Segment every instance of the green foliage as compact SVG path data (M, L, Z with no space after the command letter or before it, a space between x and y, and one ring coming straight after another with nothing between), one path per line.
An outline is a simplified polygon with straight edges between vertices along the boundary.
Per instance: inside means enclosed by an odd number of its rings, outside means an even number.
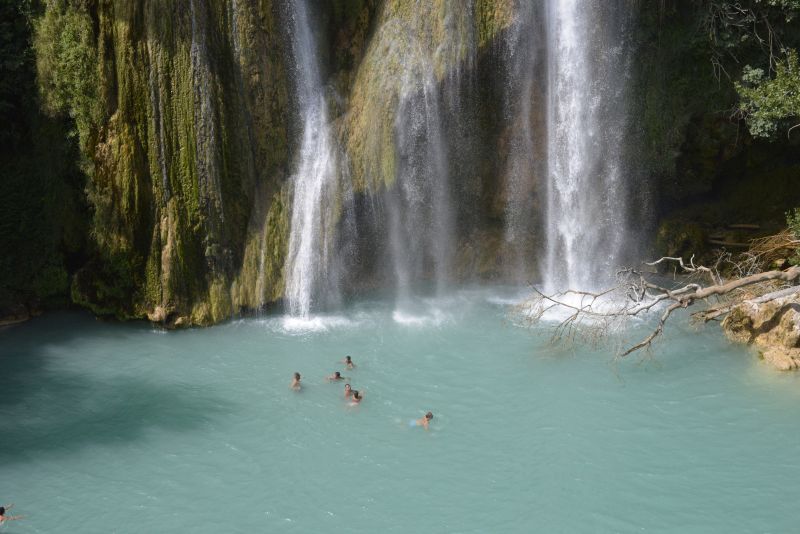
M85 207L82 200L84 177L74 164L79 155L74 140L68 139L65 121L41 115L36 89L35 62L32 47L31 2L24 0L0 0L0 242L0 243L0 307L16 304L63 304L67 298L70 265L79 261L83 251L85 230Z
M739 109L746 120L751 134L755 137L774 137L780 129L781 124L789 119L800 120L800 67L796 50L792 50L787 53L785 61L777 63L774 77L770 78L766 76L763 70L746 66L742 75L742 82L735 85L740 98Z
M39 85L45 110L53 116L66 115L74 119L82 146L87 146L92 128L99 119L97 57L92 19L82 3L66 0L51 0L47 5L43 16L36 21L34 41Z
M765 4L769 6L783 10L786 21L790 21L795 18L800 10L800 0L756 0L756 3Z

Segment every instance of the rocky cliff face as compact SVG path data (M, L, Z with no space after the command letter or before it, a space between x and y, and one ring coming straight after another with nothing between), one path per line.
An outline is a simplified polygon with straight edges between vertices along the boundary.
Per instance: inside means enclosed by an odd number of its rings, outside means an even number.
M48 3L37 23L37 50L41 90L53 113L67 113L75 119L84 170L90 176L86 190L92 210L86 261L72 276L71 299L99 314L127 318L143 317L170 325L211 324L242 310L258 308L282 298L291 201L286 184L298 135L292 100L291 69L286 47L286 4L269 0L198 0L89 2L64 0ZM401 1L339 0L315 10L314 28L319 35L334 121L351 162L356 192L381 189L374 181L391 186L394 179L394 123L399 91L422 69L430 68L436 85L461 69L473 69L479 45L488 46L510 21L514 9L510 2L481 0L468 11L449 1L424 3L425 14ZM83 76L70 85L60 80L74 71ZM420 63L400 64L408 57L416 57ZM404 56L390 54L393 46Z
M86 244L71 246L69 263L58 272L58 294L70 286L71 300L99 314L127 318L147 318L170 325L208 324L276 302L283 296L292 199L287 183L297 151L298 123L292 92L292 66L287 47L286 0L53 0L35 14L36 52L43 108L73 123L81 155L65 154L83 168L89 216L88 229L75 223L69 233ZM503 233L511 196L530 210L525 255L533 262L543 239L540 230L543 155L528 147L522 134L541 137L547 125L540 106L524 106L518 96L544 100L544 63L515 64L514 46L533 47L544 28L528 3L517 0L432 0L420 3L395 0L335 0L314 3L314 27L332 124L347 167L360 241L379 247L382 233L365 214L397 187L398 169L410 164L431 137L429 130L410 142L398 138L400 109L433 100L442 108L437 126L449 164L449 180L458 184L452 219L457 231L452 270L461 278L503 275L498 258L520 245ZM641 205L652 213L673 215L678 203L712 199L719 188L743 202L752 176L777 175L776 188L785 186L798 162L786 145L771 149L752 143L717 113L719 101L732 102L731 91L712 89L717 84L696 44L697 25L690 13L643 4L638 9L641 40L632 92L642 150L631 158L639 168ZM524 188L513 189L507 184L520 164L534 175ZM349 267L352 284L373 267L369 258ZM785 201L800 203L797 192L785 190L769 213L779 213ZM83 194L80 179L69 184L70 206ZM781 154L776 168L770 167L772 149ZM703 230L686 230L703 242ZM336 205L344 213L343 198Z

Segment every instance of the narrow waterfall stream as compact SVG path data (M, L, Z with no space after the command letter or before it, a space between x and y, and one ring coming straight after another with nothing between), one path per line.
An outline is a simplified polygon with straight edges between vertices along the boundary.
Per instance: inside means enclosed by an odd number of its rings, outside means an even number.
M327 294L336 291L336 284L326 269L331 263L334 221L334 196L336 184L336 157L328 120L328 115L307 8L304 0L291 0L287 6L287 17L290 25L291 49L294 62L293 78L302 131L294 172L291 178L292 202L289 247L286 271L286 294L290 315L307 317L314 305L324 300Z
M452 249L452 216L447 152L442 135L438 89L431 61L420 54L403 76L396 120L396 142L398 155L397 172L398 187L388 193L391 247L396 276L398 302L402 303L409 298L412 285L431 273L437 293L444 288L449 270L448 262Z
M548 100L548 194L547 259L544 275L544 285L549 291L569 288L590 289L602 283L617 267L627 231L625 221L627 197L622 166L622 145L627 116L623 97L627 72L624 20L620 14L627 10L617 2L568 0L550 0L547 6L549 95Z

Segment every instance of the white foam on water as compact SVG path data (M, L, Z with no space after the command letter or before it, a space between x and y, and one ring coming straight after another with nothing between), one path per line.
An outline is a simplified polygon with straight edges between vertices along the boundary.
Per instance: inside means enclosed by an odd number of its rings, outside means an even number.
M336 329L359 327L359 322L343 316L320 315L302 316L297 316L287 315L281 317L269 320L266 323L271 330L292 335L301 335L312 333L324 332Z
M392 314L392 318L395 323L411 327L438 327L448 322L452 317L440 309L433 308L427 313L419 314L401 310L395 310Z

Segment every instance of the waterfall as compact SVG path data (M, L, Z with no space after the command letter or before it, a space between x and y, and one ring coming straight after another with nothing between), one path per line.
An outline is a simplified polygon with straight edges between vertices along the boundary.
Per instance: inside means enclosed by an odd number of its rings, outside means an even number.
M627 196L622 164L623 144L626 121L625 90L629 59L624 37L626 33L625 16L630 10L619 1L597 0L549 0L547 5L548 47L548 102L547 121L548 191L547 258L543 284L549 290L571 288L590 289L607 281L619 264L627 235Z
M436 292L442 291L447 281L453 234L447 157L440 120L440 107L437 82L430 62L423 56L417 56L417 60L403 75L399 104L396 117L397 185L388 193L390 240L399 299L401 303L409 297L413 283L427 276L432 276Z
M387 2L357 77L351 103L353 110L347 117L348 145L354 158L356 179L372 198L365 205L369 207L362 222L371 234L368 241L363 241L358 252L362 257L374 255L377 248L382 254L378 261L367 259L375 270L369 275L395 286L398 307L405 307L413 293L422 289L443 293L451 279L456 248L456 207L451 146L454 131L460 136L462 108L461 88L473 73L477 55L474 1L447 0L440 2Z
M287 14L293 65L292 74L299 117L302 129L299 151L295 163L295 170L290 180L291 192L291 212L289 246L286 268L286 293L290 314L297 316L308 316L313 307L323 302L328 295L336 290L335 278L327 270L332 261L334 242L333 230L336 224L336 157L328 120L328 114L307 11L304 0L291 0L287 8Z

